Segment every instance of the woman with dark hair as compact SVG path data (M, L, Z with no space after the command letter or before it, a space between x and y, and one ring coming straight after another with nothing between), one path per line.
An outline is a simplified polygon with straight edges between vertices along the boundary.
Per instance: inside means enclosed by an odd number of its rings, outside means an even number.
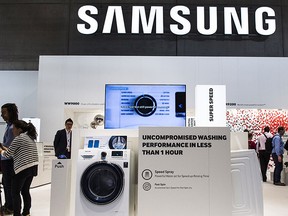
M254 149L256 152L256 143L252 140L253 136L253 133L252 132L248 132L248 149Z
M37 175L38 161L38 154L36 145L35 141L37 136L36 129L32 123L27 123L22 120L18 120L13 123L13 133L15 137L8 149L4 145L0 151L1 155L7 158L12 157L14 161L14 170L15 174L12 178L12 192L14 212L13 215L16 216L29 216L30 214L31 203L30 188L31 182L32 184L33 177ZM23 212L21 215L21 198L20 194L21 192L24 204Z
M13 168L13 160L10 158L1 157L2 182L4 190L5 202L4 206L2 207L1 212L3 212L6 214L12 214L13 212L13 205L11 188L12 186L12 177L14 173ZM7 148L9 147L12 142L14 138L13 131L12 133L13 127L13 123L18 120L18 109L15 103L7 103L1 106L1 116L6 123L7 124L4 135L3 140L3 145Z

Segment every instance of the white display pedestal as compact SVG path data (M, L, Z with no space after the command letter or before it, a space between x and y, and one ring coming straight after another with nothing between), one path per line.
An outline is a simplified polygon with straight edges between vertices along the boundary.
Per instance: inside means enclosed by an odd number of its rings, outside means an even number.
M70 187L71 167L71 163L70 159L56 159L52 161L52 170L51 189L50 210L50 216L70 216Z
M235 216L263 216L263 201L262 182L262 178L258 159L256 154L254 150L240 150L236 151L231 151L231 165L232 187L233 194L232 203L232 215Z

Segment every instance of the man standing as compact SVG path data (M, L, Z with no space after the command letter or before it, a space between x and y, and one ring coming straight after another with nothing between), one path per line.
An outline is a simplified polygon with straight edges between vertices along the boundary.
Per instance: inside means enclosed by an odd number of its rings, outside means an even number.
M265 143L268 138L272 138L274 136L270 133L270 129L269 126L266 126L264 129L264 133L258 137L257 144L259 156L261 170L263 183L267 181L267 177L266 175L267 169L270 159L270 157L271 153L265 149Z
M283 159L284 147L284 143L282 139L282 135L283 136L285 132L285 128L283 127L279 127L278 130L278 132L274 137L272 141L272 147L273 145L272 154L273 160L275 164L274 175L274 182L273 180L274 185L281 186L285 186L285 183L281 183L281 173L283 169Z
M65 158L70 159L71 157L71 152L72 134L72 130L73 122L71 118L70 118L65 121L65 128L61 130L58 130L56 134L54 140L54 144L55 154L57 157L58 158Z
M1 211L5 213L6 214L12 214L13 212L12 188L12 178L14 174L13 160L10 158L1 157L2 178L2 182L4 189L5 203L2 210ZM8 148L12 142L14 138L13 131L13 124L17 119L18 121L18 110L17 106L13 103L5 103L1 108L1 116L3 119L7 124L3 139L3 144L1 144L7 148Z

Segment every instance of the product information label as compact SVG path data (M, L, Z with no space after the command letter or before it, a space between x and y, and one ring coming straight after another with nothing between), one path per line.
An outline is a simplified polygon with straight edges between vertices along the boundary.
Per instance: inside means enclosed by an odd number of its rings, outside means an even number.
M231 215L231 206L227 205L231 200L231 179L230 156L230 133L228 128L209 128L167 127L163 128L139 128L139 149L138 184L138 216L157 215L165 215L170 216L179 214L184 215L190 215L192 211L196 215Z

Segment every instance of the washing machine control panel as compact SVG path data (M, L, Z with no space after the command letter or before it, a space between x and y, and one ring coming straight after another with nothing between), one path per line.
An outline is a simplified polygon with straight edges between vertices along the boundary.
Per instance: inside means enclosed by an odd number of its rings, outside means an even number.
M114 157L123 157L123 151L112 151L111 156Z
M130 150L104 150L94 149L91 149L87 150L80 150L79 153L79 159L88 160L95 159L108 160L127 160L129 157Z

